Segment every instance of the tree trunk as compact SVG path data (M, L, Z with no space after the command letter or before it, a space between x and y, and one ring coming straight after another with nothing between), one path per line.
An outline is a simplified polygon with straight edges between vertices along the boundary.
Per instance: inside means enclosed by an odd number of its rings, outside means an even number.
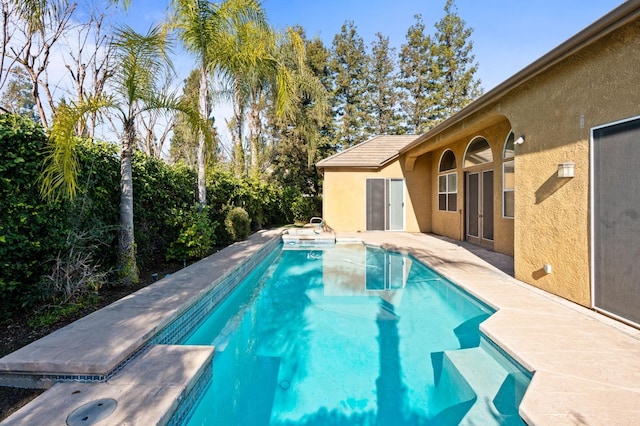
M123 285L130 285L139 283L139 277L136 259L136 252L134 232L132 162L132 158L133 146L135 142L135 131L133 119L129 117L124 124L124 137L122 142L121 161L121 178L120 185L121 189L120 200L120 224L119 247L119 275Z
M235 175L239 177L245 175L245 156L243 144L244 111L242 97L240 91L240 82L237 76L234 86L234 99L233 104L235 133L235 140L233 150L233 163Z
M206 206L206 173L205 166L205 139L204 130L199 132L198 133L198 149L197 153L198 181L198 201L201 207ZM208 121L210 115L209 106L207 71L203 64L201 69L199 95L199 102L201 118Z
M251 145L251 163L250 174L256 177L260 175L261 169L260 149L261 129L262 125L260 117L260 111L258 102L254 102L250 112L249 127L249 137Z

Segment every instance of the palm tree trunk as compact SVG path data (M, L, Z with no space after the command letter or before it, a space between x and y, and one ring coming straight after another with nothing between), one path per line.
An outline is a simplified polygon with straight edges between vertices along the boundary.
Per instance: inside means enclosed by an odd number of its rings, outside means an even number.
M205 158L205 136L202 130L198 134L197 166L198 168L198 201L201 207L206 206L206 181ZM208 120L210 115L209 106L207 70L203 63L201 69L199 95L199 100L200 112L203 119Z
M260 150L261 128L260 112L258 102L254 102L250 111L249 130L250 135L249 135L251 146L251 165L250 174L256 177L260 175Z
M234 124L235 126L235 140L233 150L233 163L235 175L239 177L245 175L245 155L243 143L244 135L243 136L244 120L244 108L240 85L241 85L240 77L236 75L235 79L233 99Z
M136 254L134 233L133 210L133 190L132 167L132 157L133 147L135 140L135 130L132 118L125 120L124 127L125 134L122 142L121 161L121 179L120 184L121 188L120 207L120 225L119 248L119 275L122 282L125 285L137 284L139 280L138 270L136 260Z

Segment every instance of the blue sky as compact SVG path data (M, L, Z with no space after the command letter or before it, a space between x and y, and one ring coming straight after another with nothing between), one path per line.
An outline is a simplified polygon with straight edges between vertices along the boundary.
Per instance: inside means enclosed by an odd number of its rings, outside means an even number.
M623 0L456 0L459 15L473 31L474 54L479 65L477 76L481 79L483 88L489 90L621 4ZM445 0L262 0L271 24L280 30L297 23L306 29L308 37L319 35L328 48L334 36L346 20L353 20L368 47L374 39L375 33L379 32L390 38L391 45L397 48L404 42L407 28L415 22L414 15L421 14L428 31L433 32L435 23L442 18ZM166 12L167 0L132 0L132 5L125 19L139 31L147 30L152 23L158 23ZM179 69L190 69L182 55L177 64Z
M493 88L586 27L623 3L623 0L456 0L459 15L473 31L471 38L474 44L473 50L478 67L476 77L480 79L485 92ZM433 33L435 23L442 19L445 0L262 0L270 22L275 28L282 29L298 24L305 28L308 37L319 36L328 48L345 20L353 20L368 49L377 32L389 37L391 46L398 48L404 43L407 30L415 21L414 14L421 14L428 32ZM168 0L132 0L130 10L125 13L120 12L115 19L122 20L141 32L162 21L167 12ZM224 123L232 114L231 106L224 102L214 105L213 111L223 145L228 145L230 140ZM195 65L191 57L183 53L176 56L174 63L180 79L184 79Z
M482 79L484 90L489 90L621 4L620 0L456 0L459 15L473 31L472 37L476 59L479 64L478 76ZM433 32L435 23L443 17L444 0L266 0L263 4L268 14L271 23L279 29L297 23L305 28L308 36L319 35L328 46L346 19L354 21L366 44L370 45L377 31L389 37L391 45L398 47L405 42L406 30L415 22L414 15L420 13L428 31Z

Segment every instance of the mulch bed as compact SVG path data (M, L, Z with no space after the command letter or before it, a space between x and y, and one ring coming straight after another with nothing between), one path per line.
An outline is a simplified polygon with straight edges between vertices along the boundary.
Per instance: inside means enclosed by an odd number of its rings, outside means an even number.
M151 272L143 272L141 274L141 283L135 286L125 287L104 287L100 292L100 300L95 306L87 307L71 315L62 317L53 325L34 328L28 324L28 318L24 316L12 319L8 322L0 325L0 357L6 355L79 319L152 283ZM23 389L0 386L0 422L41 394L45 390L31 389ZM161 267L152 269L161 277L179 269L184 265L180 264L161 265Z

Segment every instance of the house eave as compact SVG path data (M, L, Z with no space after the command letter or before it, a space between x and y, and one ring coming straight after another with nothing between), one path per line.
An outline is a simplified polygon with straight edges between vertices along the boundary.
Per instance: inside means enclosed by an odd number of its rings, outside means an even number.
M437 147L429 142L437 135L461 122L480 110L497 101L510 92L574 54L640 17L640 0L628 0L620 6L601 18L517 73L483 95L452 116L428 131L402 149L399 154L407 153L406 160L410 171L417 157ZM426 143L427 146L423 146L417 154L410 153L416 148Z

